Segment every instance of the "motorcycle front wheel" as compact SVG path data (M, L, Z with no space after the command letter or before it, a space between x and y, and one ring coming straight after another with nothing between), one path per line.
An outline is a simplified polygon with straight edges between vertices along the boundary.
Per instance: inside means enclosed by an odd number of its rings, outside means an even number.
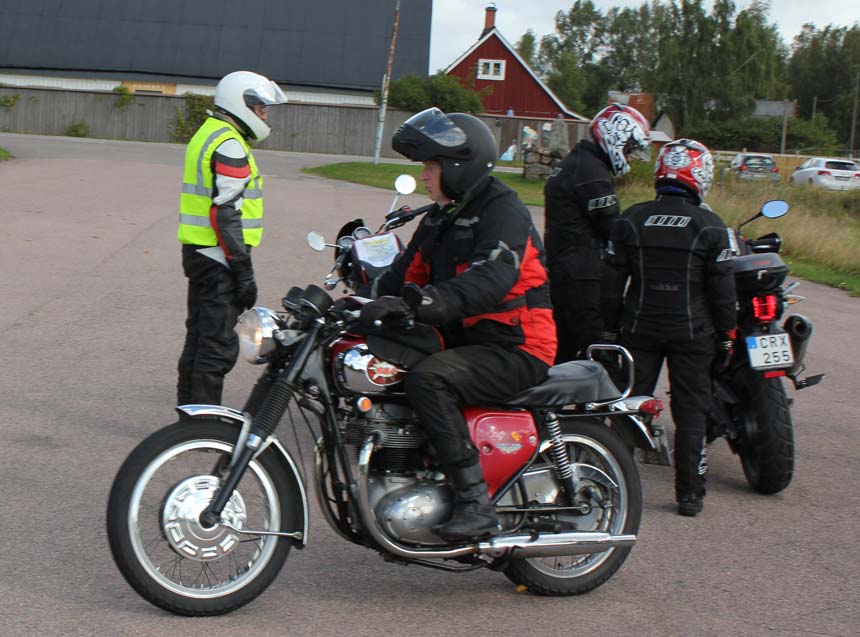
M643 506L640 477L632 455L619 436L600 421L578 421L561 422L562 438L566 444L571 462L596 468L592 475L605 475L611 482L584 477L579 480L578 491L589 493L588 499L595 505L587 515L559 515L559 522L575 523L578 530L589 532L605 532L613 535L636 534L640 524ZM618 570L629 554L631 547L623 547L592 554L541 558L525 558L513 559L504 572L515 584L524 586L533 594L549 596L577 595L589 592L603 584ZM555 467L550 450L535 461L533 468ZM559 488L556 504L566 506L568 502Z
M120 571L133 589L152 604L175 614L191 616L218 615L234 610L258 597L276 577L288 555L292 541L281 536L256 534L252 531L293 532L294 511L303 505L289 487L294 482L284 465L270 449L252 461L221 515L224 524L208 526L200 522L200 515L214 498L220 481L217 474L228 467L239 429L218 420L203 419L176 423L153 433L132 451L119 470L110 493L107 511L107 532L112 555Z
M759 493L769 495L783 491L792 481L794 466L794 435L792 418L783 384L779 378L763 379L756 374L754 378L749 379L747 386L751 393L743 405L747 418L753 418L753 427L749 427L738 447L738 451L745 476L752 489Z

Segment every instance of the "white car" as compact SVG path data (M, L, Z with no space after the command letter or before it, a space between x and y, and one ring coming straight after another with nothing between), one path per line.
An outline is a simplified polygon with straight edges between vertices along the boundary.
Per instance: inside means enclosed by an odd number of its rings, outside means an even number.
M834 190L847 190L860 189L860 167L853 161L841 159L815 157L806 160L796 168L790 179L791 185L797 185L808 184L812 186Z

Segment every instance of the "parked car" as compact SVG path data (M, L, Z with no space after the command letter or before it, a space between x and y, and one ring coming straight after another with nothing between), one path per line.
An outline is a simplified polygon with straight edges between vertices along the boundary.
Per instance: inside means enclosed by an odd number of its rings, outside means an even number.
M762 180L780 182L779 168L771 155L759 153L739 153L734 157L729 166L732 175L738 179L747 180Z
M790 179L791 185L798 185L807 184L832 190L847 190L860 189L860 167L853 161L842 159L814 157L806 160L796 168Z

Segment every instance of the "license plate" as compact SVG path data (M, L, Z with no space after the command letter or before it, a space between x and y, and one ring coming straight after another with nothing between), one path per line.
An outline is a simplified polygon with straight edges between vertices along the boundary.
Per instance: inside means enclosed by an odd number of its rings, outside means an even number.
M751 367L755 369L781 368L790 366L795 362L788 334L782 332L774 333L747 337L746 341Z

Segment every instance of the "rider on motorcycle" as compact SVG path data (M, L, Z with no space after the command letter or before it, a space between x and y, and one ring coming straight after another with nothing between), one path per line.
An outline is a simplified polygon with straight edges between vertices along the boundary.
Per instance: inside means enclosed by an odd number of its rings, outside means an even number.
M453 483L456 499L452 519L433 530L449 542L495 533L499 527L479 462L479 453L471 441L461 407L499 402L543 381L556 354L556 337L549 296L542 241L529 212L516 193L490 175L497 159L497 145L489 128L473 115L454 113L447 115L435 107L412 116L394 134L391 147L411 160L423 162L422 183L436 206L426 214L404 251L387 272L375 280L370 295L376 299L363 307L360 320L369 326L386 317L406 314L409 308L399 294L406 282L421 286L422 302L415 312L418 321L440 327L448 349L425 358L407 374L405 393L430 439L440 464Z

